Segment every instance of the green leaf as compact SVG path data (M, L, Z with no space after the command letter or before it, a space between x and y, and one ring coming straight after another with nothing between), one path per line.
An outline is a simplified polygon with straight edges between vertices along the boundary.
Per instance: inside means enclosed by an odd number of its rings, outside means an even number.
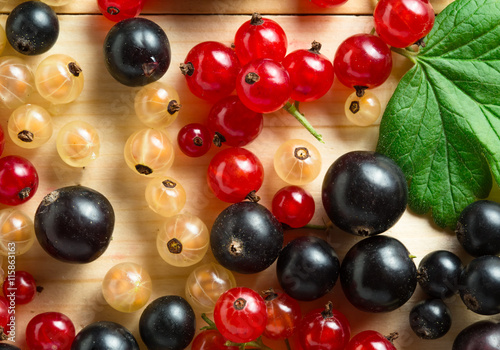
M431 211L434 221L440 226L454 228L458 217L463 208L477 199L487 197L492 187L491 174L500 185L500 0L455 0L437 17L434 27L425 40L426 45L417 55L410 57L415 64L402 79L388 104L381 122L377 151L389 156L399 164L409 181L409 208L421 214Z

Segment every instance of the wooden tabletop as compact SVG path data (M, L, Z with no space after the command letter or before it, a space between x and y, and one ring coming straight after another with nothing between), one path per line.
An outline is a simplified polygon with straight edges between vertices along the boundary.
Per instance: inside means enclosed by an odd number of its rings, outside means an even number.
M73 265L60 262L48 256L36 241L31 251L16 259L16 269L30 271L43 289L30 304L16 306L16 345L27 350L24 335L26 325L37 312L58 311L70 317L78 330L92 322L100 320L115 320L130 329L145 350L138 331L138 321L141 311L129 314L119 313L106 304L101 294L101 282L106 272L117 263L128 261L139 263L148 270L153 280L153 298L170 294L184 295L185 278L195 267L178 268L166 264L156 251L156 235L164 219L149 209L144 198L144 191L148 180L137 175L128 169L123 157L123 147L128 136L143 126L135 115L133 100L138 89L120 85L106 72L102 50L103 40L113 24L99 13L95 0L75 0L70 4L56 9L60 22L60 36L55 46L44 55L25 58L34 70L40 60L50 54L63 53L74 57L82 67L85 77L84 91L76 101L66 105L51 105L35 93L29 100L47 108L53 117L54 134L48 143L35 150L25 150L15 146L8 138L4 154L17 154L31 159L40 176L40 186L34 198L18 208L32 216L41 200L48 192L63 186L79 184L94 188L108 197L116 211L116 224L112 242L104 255L94 262L84 265ZM179 129L187 123L204 121L212 105L191 95L178 68L190 49L199 42L213 40L230 45L238 28L254 12L259 12L277 21L287 33L290 51L308 47L313 40L321 42L323 54L332 59L339 44L350 35L370 32L373 26L372 13L376 0L350 0L344 5L334 9L322 9L306 0L148 0L143 15L157 23L167 32L172 47L172 65L160 80L177 87L182 106L178 119L165 130L174 140ZM351 150L374 150L377 141L379 121L370 127L355 127L344 117L344 101L352 91L335 81L332 90L319 101L301 104L302 111L324 137L326 144L321 144L283 110L265 116L263 132L256 141L246 147L260 157L265 169L264 184L259 192L262 204L269 207L274 192L286 185L273 171L273 155L278 146L289 138L298 138L311 142L321 151L323 162L322 171L316 180L304 187L315 197L316 211L312 223L321 224L327 220L320 197L322 179L330 164L341 155ZM329 300L349 318L353 335L363 330L373 329L385 334L397 331L400 337L394 343L399 350L437 350L450 349L455 336L460 330L475 321L487 318L468 311L458 296L447 301L453 316L452 330L441 339L430 341L419 340L409 327L408 314L414 304L425 297L419 287L409 302L392 313L372 314L357 311L345 300L339 282L331 293L317 301L301 304L304 312L323 305ZM175 162L168 175L181 180L188 197L184 211L198 215L210 229L219 212L229 205L215 198L206 185L206 169L211 158L217 151L214 146L207 155L200 158L189 158L181 153L176 145ZM429 216L418 216L407 211L398 223L386 233L401 240L415 257L417 266L422 257L433 250L445 249L456 253L466 262L471 259L462 250L452 232L435 226ZM57 130L72 120L84 120L97 127L101 138L101 154L97 160L85 168L71 168L60 160L55 145ZM341 258L359 238L333 228L327 232L302 229L286 232L286 241L299 235L317 234L330 242ZM411 67L410 62L395 54L393 71L388 81L374 90L385 107L401 76ZM238 285L253 287L258 291L278 286L274 266L256 275L235 275ZM8 13L18 1L11 1L3 8L0 23L4 25ZM0 124L6 131L7 121L11 111L4 109L0 111ZM452 0L430 0L438 13ZM284 349L284 344L265 341L274 349ZM2 55L17 55L10 47ZM210 253L201 262L214 261ZM198 316L198 329L204 325Z

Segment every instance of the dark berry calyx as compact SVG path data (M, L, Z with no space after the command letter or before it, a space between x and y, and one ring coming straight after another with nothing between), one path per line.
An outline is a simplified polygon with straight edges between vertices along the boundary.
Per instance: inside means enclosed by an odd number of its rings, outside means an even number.
M239 240L233 239L229 247L229 251L231 255L236 256L240 256L243 252L243 243Z
M181 109L181 105L175 100L171 100L168 105L167 108L167 112L171 115L175 114L177 112Z
M325 308L321 313L321 315L323 318L324 319L332 318L333 316L333 304L330 300L325 306Z
M167 242L167 247L170 253L175 254L179 254L181 253L183 248L182 244L178 239L174 238L173 238Z
M233 304L233 305L236 310L241 310L245 308L246 304L246 300L242 298L238 298Z
M261 198L257 195L255 190L253 190L244 198L247 199L251 202L252 202L256 203L260 201Z
M310 154L307 148L305 147L296 147L294 151L294 157L298 159L299 160L304 160L310 157Z
M249 72L245 77L245 81L246 83L251 85L259 81L260 79L259 75L257 73L253 72Z
M180 67L181 72L183 75L192 76L194 73L194 69L195 71L193 64L190 62L186 62L188 63L181 63L179 67Z
M145 175L149 175L154 172L153 171L151 168L145 165L141 164L137 164L136 166L135 164L135 168L140 174Z
M253 25L261 25L265 22L264 21L259 13L256 12L252 14L252 19L251 17L250 24Z
M81 67L75 62L72 62L68 63L68 69L71 74L76 77L80 77L79 76L82 71Z
M27 130L23 130L19 132L17 136L18 138L19 139L24 142L28 142L28 143L33 141L34 140L34 136L33 133Z
M313 41L311 45L311 49L307 50L310 52L316 54L320 54L321 47L322 47L321 43L317 42L318 41Z
M217 147L221 147L222 143L225 142L226 142L226 138L220 133L216 131L214 134L213 140L213 144Z
M118 8L114 6L109 6L107 9L107 13L109 13L111 15L116 15L120 12L119 8Z
M363 97L365 93L365 90L369 87L365 86L359 86L358 85L354 86L354 87L356 91L356 96L359 97Z
M358 113L360 109L360 105L359 101L352 101L349 107L349 110L354 114Z
M195 136L193 139L193 144L198 147L199 147L203 146L203 139L199 136Z
M175 188L177 184L174 182L168 179L163 181L162 182L163 186L167 188Z
M266 302L271 301L277 298L278 296L278 295L274 290L273 288L270 288L261 292L263 298Z
M385 337L388 341L392 343L397 339L399 338L399 333L397 332L393 332L391 333L387 336Z
M18 196L20 200L24 200L24 199L28 198L31 192L31 188L30 187L26 187L19 191Z

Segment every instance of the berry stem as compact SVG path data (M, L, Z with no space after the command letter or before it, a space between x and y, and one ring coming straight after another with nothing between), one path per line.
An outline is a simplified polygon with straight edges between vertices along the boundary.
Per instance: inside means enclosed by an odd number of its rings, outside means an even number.
M417 63L416 59L417 53L409 51L409 50L393 47L391 47L391 50L407 58L415 64Z
M201 318L209 325L204 327L203 327L199 330L213 330L211 329L217 330L217 328L215 324L212 320L208 318L205 313L202 313Z
M287 102L283 108L284 109L298 120L316 139L322 143L326 143L323 140L322 135L320 135L308 121L305 117L299 110L299 101L295 101L293 104L289 102Z
M286 347L287 350L291 350L290 342L289 342L288 338L285 338L284 340Z
M225 346L235 346L239 347L239 349L243 350L247 348L252 348L264 350L272 350L272 349L264 344L261 337L259 337L253 341L244 343L237 343L229 341L226 341Z

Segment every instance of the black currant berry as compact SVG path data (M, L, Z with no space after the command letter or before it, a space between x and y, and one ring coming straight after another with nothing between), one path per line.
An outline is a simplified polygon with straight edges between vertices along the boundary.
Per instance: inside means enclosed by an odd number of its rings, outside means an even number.
M412 309L409 316L409 321L412 329L419 338L426 339L436 339L442 337L450 330L452 322L451 314L448 308L441 299L431 299L427 300L424 300L416 304Z
M340 263L337 255L333 248L327 242L320 238L306 236L297 238L292 241L285 246L279 255L277 262L277 276L281 287L288 295L297 300L305 301L309 301L317 299L328 293L334 286L338 278L340 267Z
M403 173L396 163L389 158L379 153L366 151L354 151L345 154L338 158L330 167L325 175L322 187L322 197L323 205L329 218L337 227L351 234L363 236L372 236L385 231L394 225L406 210L408 192L406 180Z
M106 37L104 43L104 53L106 66L110 74L119 82L128 86L142 86L158 80L165 74L169 67L171 60L171 53L169 41L166 34L159 25L147 19L134 17L124 20L118 23L111 28Z
M481 200L470 204L462 211L458 220L456 230L457 239L465 250L471 255L475 257L486 255L500 255L500 204L489 200Z
M27 1L20 4L14 8L7 18L5 29L7 38L11 46L18 52L25 55L38 55L46 52L56 43L59 33L59 22L56 14L52 8L46 4L40 1Z
M139 329L141 337L143 341L149 350L181 350L187 347L194 337L196 329L195 326L195 315L193 310L187 301L183 297L171 295L158 298L147 306L141 315L139 322Z
M500 313L500 257L494 256L484 256L473 259L463 270L459 281L460 287L460 295L467 308L476 313L484 315L491 315Z
M341 264L340 279L343 291L348 300L358 309L368 312L386 312L394 310L406 303L413 294L417 284L417 269L407 249L399 240L386 236L372 236L364 239L357 243L348 251Z
M472 324L461 331L456 337L453 343L452 350L496 350L500 349L500 324L487 320L483 320Z
M220 264L230 270L240 273L248 274L255 273L265 270L277 259L283 244L283 231L282 226L270 211L260 204L253 202L241 202L230 205L219 214L212 226L210 240L211 248L215 258Z
M460 258L450 251L440 250L427 254L420 262L418 270L418 282L420 286L426 294L433 298L439 298L444 299L449 298L457 293L459 280L463 267Z
M62 261L72 263L89 263L102 255L109 245L114 227L115 217L112 206L105 196L95 190L82 186L69 186L54 191L44 197L35 214L34 224L36 236L43 249L51 256Z
M4 343L0 343L0 350L21 350L21 349L13 345Z
M129 330L123 326L117 323L108 321L99 321L88 325L81 330L76 336L71 346L71 350L98 350L102 349L111 350L140 350L139 346L135 338Z

